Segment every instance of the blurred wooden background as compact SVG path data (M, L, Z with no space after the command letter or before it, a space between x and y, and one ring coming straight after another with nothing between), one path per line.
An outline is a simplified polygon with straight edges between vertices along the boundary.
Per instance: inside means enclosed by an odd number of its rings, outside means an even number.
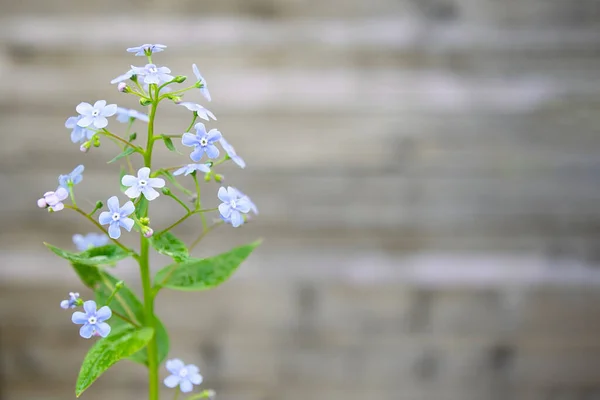
M0 182L3 189L0 207L0 400L70 399L80 362L91 342L83 340L57 303L78 285L67 265L49 255L41 241L69 247L72 234L90 231L92 226L65 211L51 216L35 207L38 196L56 186L56 177L83 162L87 168L77 193L92 204L118 192L118 165L104 163L116 153L110 142L81 154L62 124L79 102L102 99L135 108L134 98L118 93L108 81L145 60L126 53L124 48L148 42L165 43L169 48L155 57L157 64L169 66L175 74L191 75L191 64L197 62L210 87L214 102L205 105L218 116L217 126L249 164L246 170L224 167L227 183L239 187L256 201L262 215L243 229L219 229L197 254L210 254L262 236L266 242L229 283L209 293L164 293L158 310L176 338L171 355L200 364L207 387L215 388L222 400L341 400L600 399L600 274L596 269L600 259L600 2L596 0L345 0L104 1L96 3L55 0L0 0ZM125 361L95 384L83 398L143 399L145 371ZM189 124L188 111L166 103L159 113L159 131L182 131ZM163 227L179 216L179 209L163 196L154 202L153 226ZM161 148L156 165L176 165L187 161L187 150L180 157ZM124 263L117 272L135 286L135 265ZM191 241L199 222L179 228L179 236ZM215 184L204 187L204 193L217 193ZM216 206L216 194L205 203ZM156 268L167 259L155 258Z

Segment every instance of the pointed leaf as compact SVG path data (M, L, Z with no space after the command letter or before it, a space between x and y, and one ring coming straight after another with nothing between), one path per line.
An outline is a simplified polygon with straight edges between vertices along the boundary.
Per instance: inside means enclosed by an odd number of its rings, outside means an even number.
M165 135L161 135L161 137L163 140L167 149L173 152L175 152L179 154L181 154L176 148L171 138Z
M184 242L177 238L176 236L169 232L165 232L161 234L153 236L151 239L151 243L154 248L161 254L171 257L177 262L181 262L187 260L189 257L189 253L187 247Z
M88 352L84 360L80 370L76 385L76 396L78 397L96 380L108 369L117 362L135 353L145 346L150 341L154 334L154 329L150 328L144 328L140 329L126 329L115 331L105 338L97 341Z
M95 285L102 280L101 274L98 268L93 265L88 265L74 262L70 264L86 287L94 289Z
M262 241L257 241L253 243L235 248L227 252L213 257L202 259L195 259L191 258L184 262L170 265L158 271L155 277L155 285L158 287L166 287L177 290L189 291L210 289L215 287L226 281L239 266Z
M44 243L50 250L59 256L68 260L74 263L89 265L104 265L111 264L129 257L131 254L125 251L121 248L112 244L92 248L80 253L74 253L46 243Z
M155 318L155 329L156 339L158 351L158 362L160 363L165 360L168 354L170 345L169 341L169 337L165 327L161 321L157 318ZM145 348L141 350L128 357L131 360L147 366L148 366L148 356L147 349Z
M112 163L122 158L130 155L136 152L136 149L132 147L128 147L112 159L107 162L108 163Z

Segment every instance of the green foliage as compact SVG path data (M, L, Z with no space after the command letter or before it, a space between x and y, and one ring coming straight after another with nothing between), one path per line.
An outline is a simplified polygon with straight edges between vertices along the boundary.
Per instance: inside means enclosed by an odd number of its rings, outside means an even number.
M131 155L137 151L135 148L131 147L128 147L112 159L107 162L109 164L119 160L127 156Z
M171 138L165 135L161 135L161 137L164 142L164 143L168 150L181 154L176 148Z
M165 287L177 290L188 291L195 291L211 289L226 281L239 266L262 241L257 241L253 243L235 248L229 251L216 256L203 259L199 259L191 258L181 263L172 264L160 270L156 275L154 280L156 288Z
M177 238L176 236L169 232L165 232L161 234L153 236L150 241L155 250L159 253L173 258L174 261L179 262L186 261L189 257L189 253L187 247L184 242Z
M99 247L95 247L80 253L74 253L54 246L47 243L44 243L49 249L57 255L73 263L89 265L109 265L126 258L131 255L130 254L118 246L111 244Z
M96 380L108 369L117 362L133 354L146 346L154 334L154 329L150 328L142 328L140 329L130 328L115 330L105 338L98 340L87 353L80 370L76 385L76 396L78 397Z

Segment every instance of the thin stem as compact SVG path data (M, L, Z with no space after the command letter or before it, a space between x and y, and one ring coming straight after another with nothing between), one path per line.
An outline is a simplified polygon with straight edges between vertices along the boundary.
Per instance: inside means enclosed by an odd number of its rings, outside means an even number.
M189 132L192 128L194 126L196 119L197 121L198 116L197 112L194 112L192 121L188 128L187 127L186 132Z
M222 220L215 223L202 232L197 239L193 241L191 245L189 247L189 251L193 250L208 233L217 227L224 224L224 220L223 222Z
M64 205L65 208L73 210L83 216L91 222L99 229L103 232L108 236L108 234L107 230L103 227L94 219L89 215L75 205L71 206L72 205ZM128 248L122 244L118 241L118 240L110 238L113 242L124 250L129 253L133 253L135 258L136 254L132 251L134 250Z
M158 235L162 234L168 231L169 231L178 225L186 220L186 219L195 214L214 211L218 210L218 208L212 208L210 209L204 209L191 211L187 213L173 224L159 232Z
M141 326L127 317L113 310L111 310L113 315L132 325L137 328L141 328Z
M78 207L77 206L75 199L73 188L73 183L70 181L69 180L68 186L68 190L71 201L74 207Z
M196 193L195 209L197 210L201 209L201 190L199 181L197 175L196 170L192 175L195 183ZM201 214L202 225L203 227L203 231L206 231L207 227L207 223L204 214Z
M191 211L189 207L180 199L174 194L172 192L167 195L172 198L182 206L188 213Z
M161 134L160 136L172 138L181 138L182 136L182 134Z
M141 153L143 153L143 149L142 149L138 146L135 145L127 140L122 138L119 136L112 133L105 129L102 130L97 132L99 133L117 140L124 144L133 148L137 151Z
M194 88L196 88L195 83L194 85L178 90L169 92L159 97L158 98L159 101L164 99L168 97L168 96L177 95L185 92L190 90Z
M178 400L180 392L180 388L178 387L177 387L174 395L174 399L172 400Z

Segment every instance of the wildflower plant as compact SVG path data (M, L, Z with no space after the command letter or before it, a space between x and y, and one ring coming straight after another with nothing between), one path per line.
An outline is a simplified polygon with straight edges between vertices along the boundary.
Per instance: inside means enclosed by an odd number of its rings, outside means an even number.
M169 359L169 336L154 307L156 296L163 290L198 291L211 289L225 282L258 245L257 241L208 258L194 258L191 252L209 232L222 225L238 227L248 220L250 212L257 214L258 210L248 196L232 186L220 186L224 176L215 172L229 160L243 169L246 164L216 128L208 129L198 118L211 122L216 120L215 114L196 102L183 102L182 97L189 92L197 93L207 101L211 100L206 81L194 63L191 68L196 80L191 85L178 88L188 77L180 75L174 76L168 67L155 65L152 59L153 53L164 52L167 46L156 44L145 44L126 50L136 56L145 56L148 62L142 66L135 66L111 81L119 92L137 97L147 113L121 107L103 100L82 102L75 107L77 114L68 118L64 126L71 130L70 140L79 145L81 151L87 152L107 141L114 142L120 152L107 163L122 163L119 179L115 179L105 206L102 201L97 201L92 209L87 210L76 203L75 188L84 182L84 165L77 165L72 172L59 176L57 189L46 191L37 202L38 207L46 209L51 213L66 210L77 213L94 225L98 232L84 235L76 233L72 238L77 251L67 250L45 243L51 251L69 262L85 287L92 290L94 298L86 299L74 290L56 304L72 313L71 322L79 326L80 337L94 341L81 366L75 391L77 398L109 368L120 360L129 359L148 368L148 400L158 400L160 384L172 389L175 399L181 393L188 394L203 381L198 368L177 358ZM154 127L159 106L165 103L184 106L192 115L187 129L174 133L157 133ZM138 263L143 294L140 298L123 282L106 269L131 256ZM153 165L153 152L160 141L168 150L177 152L174 141L188 147L186 160L177 166L166 167ZM174 215L180 207L182 215L166 227L153 224L150 203L162 196L172 202ZM188 245L171 232L186 220L198 217L201 231L196 239ZM151 277L149 256L152 250L173 260ZM204 390L187 398L193 400L214 396L214 390ZM218 207L204 208L201 194L211 196ZM138 235L139 246L129 247L122 240L131 235ZM147 128L145 138L131 132L135 123ZM112 129L124 126L126 130L121 136ZM194 189L186 188L186 182Z

